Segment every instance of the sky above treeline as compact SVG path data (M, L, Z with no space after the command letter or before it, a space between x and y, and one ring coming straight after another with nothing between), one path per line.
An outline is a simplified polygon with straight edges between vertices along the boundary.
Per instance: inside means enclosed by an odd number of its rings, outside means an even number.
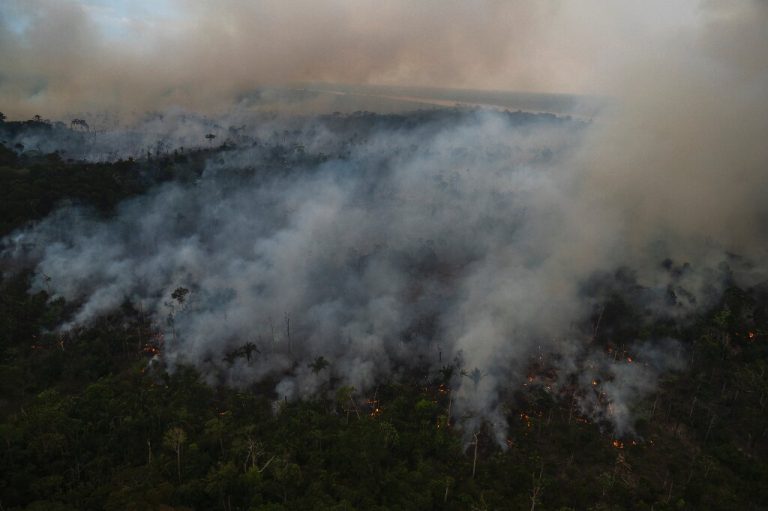
M303 82L402 85L584 94L621 95L622 79L633 69L664 66L682 54L686 59L709 59L711 51L733 52L735 59L765 59L765 3L658 0L607 2L595 0L562 1L470 0L300 0L289 2L278 0L4 0L0 5L0 105L8 115L55 114L85 110L142 111L172 105L207 111L229 104L236 95L260 86ZM722 30L740 29L748 42L741 48L717 47Z

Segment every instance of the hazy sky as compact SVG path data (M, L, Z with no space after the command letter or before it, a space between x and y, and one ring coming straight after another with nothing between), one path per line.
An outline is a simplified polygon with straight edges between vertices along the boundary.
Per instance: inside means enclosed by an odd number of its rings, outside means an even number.
M46 114L87 109L141 110L171 104L209 110L241 92L259 85L306 81L418 85L530 91L593 93L612 92L606 80L626 60L641 58L660 41L672 44L708 23L716 11L733 11L690 0L671 2L660 0L629 2L582 1L450 0L251 0L6 0L0 3L0 108L11 115Z

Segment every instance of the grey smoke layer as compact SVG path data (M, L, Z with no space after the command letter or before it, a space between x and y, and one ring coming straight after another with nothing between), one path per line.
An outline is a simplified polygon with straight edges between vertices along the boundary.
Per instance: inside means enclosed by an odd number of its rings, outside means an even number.
M609 360L592 344L591 327L584 329L606 293L587 291L605 273L630 263L642 288L635 301L658 315L681 317L708 305L722 283L722 274L708 270L724 259L724 248L711 240L688 239L675 232L655 229L640 246L619 212L594 199L589 168L582 166L584 143L591 140L593 127L541 117L520 119L503 113L470 111L443 122L428 122L407 128L371 129L352 144L321 122L307 124L277 168L262 166L268 147L263 144L222 152L210 158L200 179L191 184L168 183L121 205L112 220L99 220L83 209L67 208L6 240L5 257L32 257L36 262L35 289L50 288L59 296L82 304L64 331L88 322L128 301L148 312L165 334L163 357L171 369L180 363L195 364L213 379L224 373L229 384L242 385L274 377L281 398L313 396L333 376L363 392L382 380L416 368L436 371L458 358L467 376L454 375L455 414L472 431L484 420L493 424L501 442L504 434L503 397L523 381L532 359L544 353L562 373L555 387L565 389L571 374L578 379L583 412L611 422L619 433L632 432L631 406L653 389L660 373L679 366L679 348L674 343L633 345L634 339L615 339L637 355L637 364ZM674 272L660 264L673 247L694 269ZM252 356L227 361L224 354L249 342L256 346ZM346 156L318 162L310 156L344 146ZM191 290L183 304L170 298L178 286ZM316 371L308 366L321 355L331 363L327 369ZM600 375L602 396L591 392L593 375ZM671 300L670 290L684 290Z

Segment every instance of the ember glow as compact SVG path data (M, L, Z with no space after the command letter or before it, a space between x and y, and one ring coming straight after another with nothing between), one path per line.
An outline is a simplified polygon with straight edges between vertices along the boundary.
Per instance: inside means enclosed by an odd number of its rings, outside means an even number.
M143 352L152 356L158 355L160 354L160 350L159 346L149 344L145 344L143 348Z
M376 417L380 415L383 411L380 405L379 400L373 398L367 400L367 404L370 410L369 415L372 417Z

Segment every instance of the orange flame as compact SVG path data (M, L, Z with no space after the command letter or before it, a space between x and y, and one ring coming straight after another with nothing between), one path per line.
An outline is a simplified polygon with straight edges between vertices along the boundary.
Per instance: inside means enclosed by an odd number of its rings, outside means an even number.
M147 344L146 343L143 347L143 352L153 355L156 355L160 353L160 351L159 347L153 345Z

